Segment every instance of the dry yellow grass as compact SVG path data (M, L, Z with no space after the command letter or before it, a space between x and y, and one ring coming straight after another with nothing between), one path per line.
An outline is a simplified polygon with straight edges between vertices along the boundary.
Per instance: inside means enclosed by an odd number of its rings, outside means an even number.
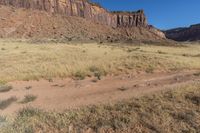
M94 68L101 72L101 74L116 74L128 72L135 70L139 70L148 72L152 72L156 70L164 70L191 69L196 69L200 68L200 45L186 45L183 47L174 47L146 45L142 46L129 46L121 44L121 46L102 45L94 43L86 44L49 43L41 44L28 43L27 41L0 40L0 82L6 82L16 80L36 80L42 78L49 79L57 77L62 78L72 76L82 76L93 75L92 69Z
M93 43L87 44L47 43L43 44L35 43L29 43L26 41L18 41L0 40L0 83L16 80L36 80L42 78L49 79L57 77L62 78L73 76L79 77L81 79L88 75L93 75L99 77L106 74L116 74L137 71L145 71L149 73L156 71L169 71L185 69L200 69L200 45L190 44L186 44L180 47L144 45L137 45L129 46L121 44L119 45L105 45ZM66 132L70 129L77 131L87 131L89 127L90 131L131 132L181 132L199 132L199 121L200 85L195 83L190 85L182 86L166 92L162 92L142 97L136 99L132 99L109 105L103 105L87 107L75 110L69 110L62 113L50 112L46 112L41 110L28 108L20 111L17 116L11 120L7 117L0 116L0 131L5 133L26 132L34 132L38 131L45 132ZM4 108L13 102L17 98L13 97L2 101L2 108ZM37 97L32 95L28 98L28 102L33 100ZM123 91L125 88L119 88ZM198 72L195 76L199 76Z

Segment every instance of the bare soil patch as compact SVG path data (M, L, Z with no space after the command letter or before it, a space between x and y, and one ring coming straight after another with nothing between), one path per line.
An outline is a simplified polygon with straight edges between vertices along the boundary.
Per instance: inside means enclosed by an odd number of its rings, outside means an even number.
M62 79L53 79L52 83L47 80L31 81L17 81L9 83L14 88L8 92L4 93L0 93L1 99L7 99L15 95L19 102L13 103L3 110L0 110L2 115L10 115L25 107L32 107L42 109L49 111L55 110L61 112L67 109L80 107L90 105L94 105L107 103L111 103L134 97L138 97L152 92L168 89L190 83L200 81L200 77L195 75L198 71L186 71L182 72L170 72L166 73L162 72L137 74L134 75L130 74L128 75L110 76L105 77L100 80L97 80L97 82L93 82L95 78L87 78L84 80ZM25 95L37 96L37 98L26 103L20 105L19 101L23 100ZM30 88L31 85L31 90L26 87Z

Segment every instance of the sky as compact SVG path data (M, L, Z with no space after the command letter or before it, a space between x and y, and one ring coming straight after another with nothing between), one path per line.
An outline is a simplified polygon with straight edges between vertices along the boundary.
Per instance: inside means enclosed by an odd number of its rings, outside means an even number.
M144 9L149 24L153 25L158 28L164 30L173 28L189 26L190 25L200 23L200 0L91 0L93 1L101 4L102 6L110 11L133 11L141 9Z

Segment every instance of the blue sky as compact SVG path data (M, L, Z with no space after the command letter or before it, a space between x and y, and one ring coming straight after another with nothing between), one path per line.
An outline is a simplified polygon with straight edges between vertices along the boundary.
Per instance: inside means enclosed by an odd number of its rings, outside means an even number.
M126 11L134 11L140 9L144 9L146 15L148 19L148 23L153 25L158 28L163 29L168 29L178 27L188 26L192 24L195 24L200 23L200 0L92 0L92 1L100 3L101 5L111 11L119 10Z

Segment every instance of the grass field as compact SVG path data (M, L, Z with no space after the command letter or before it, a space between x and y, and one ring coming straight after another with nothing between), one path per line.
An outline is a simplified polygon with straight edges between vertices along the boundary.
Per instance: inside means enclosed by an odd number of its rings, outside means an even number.
M200 132L200 83L190 85L184 86L167 91L153 94L146 96L140 98L127 100L113 105L102 105L87 107L81 109L75 110L69 110L62 113L51 112L47 112L36 109L30 108L24 109L19 112L17 118L11 120L4 118L5 117L0 118L2 124L7 126L2 126L1 133L22 133L45 132L51 132L53 133L58 132L62 133L67 132L84 132L88 131L93 132L128 132L147 133L151 132L174 133L186 132L191 133L195 133Z
M124 44L112 46L111 45L93 44L95 43L87 44L82 44L53 43L51 42L43 44L36 43L32 43L25 41L0 40L0 82L3 83L10 81L19 80L37 80L41 78L50 79L58 77L60 78L71 77L76 77L82 79L87 76L91 76L96 74L98 76L102 76L108 74L112 74L127 73L131 71L147 71L145 72L161 71L162 70L167 71L183 69L200 69L200 45L186 45L179 47L158 46L148 45L138 45L128 46Z
M179 46L164 46L146 45L106 44L89 43L85 44L77 43L61 43L45 42L47 43L30 42L26 40L0 40L0 92L5 93L13 90L13 87L5 84L10 81L23 80L38 80L42 78L51 81L55 78L62 78L71 77L79 79L83 79L88 76L95 76L99 79L108 74L114 74L140 72L152 73L156 71L178 71L184 69L200 69L200 44L183 44ZM114 104L102 105L98 105L65 111L61 113L55 112L50 112L33 108L26 108L18 112L17 117L4 117L0 115L0 132L5 133L23 133L46 132L54 133L59 132L98 132L102 133L109 132L136 132L140 133L159 132L173 133L186 132L200 132L200 83L195 83L173 88L174 89L170 90L148 95L119 102ZM0 101L0 108L4 109L18 100L17 97L11 97ZM21 104L31 103L39 98L35 95L25 95L23 99L18 102ZM126 88L122 88L119 89L123 92ZM199 73L195 73L194 76L199 76ZM29 85L26 90L32 89Z

